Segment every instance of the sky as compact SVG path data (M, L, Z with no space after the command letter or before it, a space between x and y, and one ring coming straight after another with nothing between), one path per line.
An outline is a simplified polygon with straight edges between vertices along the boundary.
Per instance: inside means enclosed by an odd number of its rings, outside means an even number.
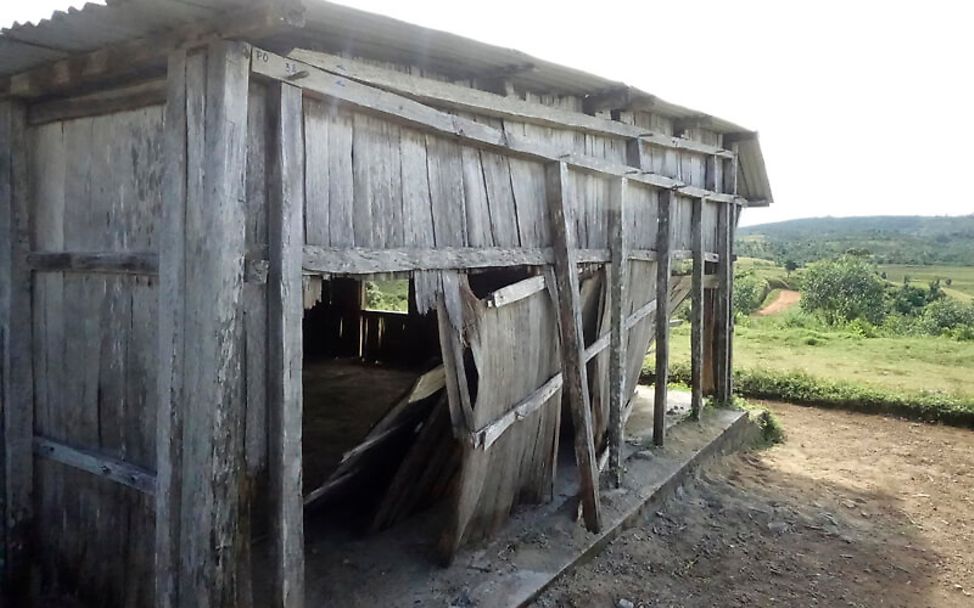
M759 132L775 200L771 208L747 210L740 220L746 225L803 217L873 215L958 215L974 213L974 192L962 185L974 174L974 82L972 78L974 3L946 0L915 2L854 0L805 2L708 0L577 3L564 1L494 0L476 3L423 0L345 0L341 3L522 51L538 57L628 83L664 99L727 119ZM1 0L0 24L37 19L76 3L64 0Z

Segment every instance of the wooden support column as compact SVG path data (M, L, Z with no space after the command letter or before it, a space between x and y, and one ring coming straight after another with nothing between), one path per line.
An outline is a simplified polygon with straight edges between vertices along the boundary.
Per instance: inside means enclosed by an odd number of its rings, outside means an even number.
M733 353L735 326L735 317L732 307L734 287L734 264L735 260L734 247L736 228L740 207L736 204L728 204L728 244L726 252L727 258L727 299L729 313L727 319L728 327L727 332L726 351L725 392L728 400L732 399L734 394L733 377Z
M626 371L627 365L626 350L628 333L625 327L625 312L624 307L627 300L628 266L628 248L625 212L628 183L626 177L613 182L609 213L611 235L610 250L611 259L609 295L610 307L610 372L609 435L609 468L611 477L616 487L621 487L622 481L621 448L624 437L624 427L623 412L627 402L626 385Z
M691 219L692 247L692 272L690 322L691 320L691 415L694 419L698 419L702 410L704 385L703 380L704 354L704 273L705 268L703 238L703 210L704 200L700 199L692 200Z
M667 394L669 351L669 292L671 263L670 254L670 231L673 195L671 191L660 191L658 206L657 259L655 333L655 372L653 440L655 445L660 446L664 445L665 423L665 416L667 404Z
M728 351L730 323L730 319L733 314L730 296L730 280L732 265L730 257L730 233L729 229L731 206L725 204L720 206L718 218L718 228L717 249L720 256L717 269L718 282L715 322L715 378L716 398L719 403L727 403L729 398L727 378L729 371Z
M268 207L269 249L268 298L268 423L270 515L272 554L272 608L300 608L304 606L304 551L302 473L302 322L303 318L302 281L304 180L303 107L301 90L291 85L275 82L268 90L270 137Z
M166 129L167 168L160 253L160 395L157 433L158 465L156 548L157 607L225 608L250 606L252 598L241 590L249 587L249 527L240 515L245 512L244 409L241 343L243 334L242 294L245 252L245 193L247 117L250 48L241 42L217 41L194 53L174 52L169 62Z
M33 514L33 389L31 297L31 274L26 261L30 246L28 213L30 204L27 168L24 106L17 101L0 101L0 344L2 363L0 375L0 430L2 465L0 472L3 490L0 496L0 513L4 517L0 526L0 564L4 565L0 578L0 604L7 600L13 605L22 601L29 589L31 549L30 543Z
M567 397L575 429L575 444L576 460L580 475L581 497L586 528L594 532L601 529L598 470L595 453L587 374L585 361L575 237L569 215L569 183L568 166L564 161L546 165L546 198L551 221L554 256L554 271L558 294L559 322L564 393Z

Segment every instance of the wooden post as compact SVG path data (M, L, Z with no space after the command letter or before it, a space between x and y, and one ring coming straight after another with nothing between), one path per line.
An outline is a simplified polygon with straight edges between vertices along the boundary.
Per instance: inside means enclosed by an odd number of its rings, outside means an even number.
M660 191L658 207L657 259L655 333L655 372L653 440L655 445L660 446L664 445L665 417L667 402L669 327L669 292L671 259L670 258L670 230L673 194L669 191Z
M734 287L734 245L738 215L740 209L737 204L728 204L728 244L726 252L728 260L727 265L727 297L729 312L727 320L728 324L726 346L726 354L725 391L728 400L733 399L734 390L733 385L733 352L735 325L735 318L732 307Z
M729 226L730 220L730 205L724 204L720 206L718 218L718 238L717 238L719 258L717 271L718 281L715 328L715 375L716 397L719 403L726 404L729 398L727 380L729 368L728 363L728 348L730 324L729 320L733 313L731 304L729 279L732 265L730 258Z
M575 453L580 476L583 515L587 529L594 532L601 530L601 517L599 497L598 471L595 453L587 375L585 361L575 238L568 213L569 182L568 167L564 161L546 165L546 197L551 220L555 276L558 293L559 323L563 380L563 389L569 403L575 429Z
M268 276L268 386L269 501L271 506L272 580L272 608L301 608L304 604L304 548L302 480L302 255L304 240L303 107L301 90L291 85L278 83L270 86L268 92L271 139L268 180L269 271Z
M621 447L624 437L623 411L626 405L626 349L628 332L625 331L625 313L624 306L627 300L628 254L627 232L625 222L625 211L628 183L627 178L621 178L613 183L609 212L611 236L610 295L610 319L611 323L610 346L609 461L610 475L616 487L622 487Z
M692 254L691 317L691 416L695 419L699 419L703 403L704 325L704 290L703 285L704 277L703 216L704 199L695 199L692 203L691 216Z
M31 549L30 543L33 512L33 389L31 295L31 275L26 259L30 246L28 214L30 207L25 129L25 109L19 102L0 100L0 344L2 363L0 374L0 429L2 465L0 472L3 488L0 498L0 514L3 518L0 528L0 562L4 567L0 581L0 605L4 599L16 604L24 600L29 588Z
M249 527L241 518L244 502L244 402L242 398L242 292L245 252L245 217L246 135L250 48L241 42L215 41L204 50L188 54L177 50L170 59L166 129L167 176L160 260L160 396L157 434L158 466L156 545L157 606L169 608L196 606L214 608L250 605L250 597L241 591L241 577L249 576Z

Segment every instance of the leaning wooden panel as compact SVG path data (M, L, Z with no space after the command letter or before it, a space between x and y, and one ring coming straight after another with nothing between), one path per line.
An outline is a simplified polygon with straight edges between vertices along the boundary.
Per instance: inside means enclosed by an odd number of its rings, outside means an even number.
M542 291L499 308L492 307L468 294L466 311L474 315L466 321L471 329L467 335L477 372L479 389L473 405L473 430L484 427L508 413L511 409L560 371L557 341L556 312L547 293ZM455 503L462 516L455 528L446 532L457 545L489 536L505 522L513 506L524 500L539 502L550 498L554 471L555 445L560 421L561 393L557 391L548 397L543 406L513 424L490 447L465 449L460 482Z

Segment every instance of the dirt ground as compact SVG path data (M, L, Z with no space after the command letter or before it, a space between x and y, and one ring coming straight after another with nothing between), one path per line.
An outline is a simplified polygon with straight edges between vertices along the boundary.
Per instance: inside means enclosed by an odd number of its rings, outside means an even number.
M621 535L597 557L554 585L537 601L536 606L666 606L680 607L787 606L856 607L889 606L916 607L974 607L974 431L922 424L888 418L769 403L787 431L786 442L769 449L729 456L703 470L657 512Z
M781 289L774 301L755 313L759 316L768 316L780 313L788 309L798 303L800 299L800 293L796 291Z

